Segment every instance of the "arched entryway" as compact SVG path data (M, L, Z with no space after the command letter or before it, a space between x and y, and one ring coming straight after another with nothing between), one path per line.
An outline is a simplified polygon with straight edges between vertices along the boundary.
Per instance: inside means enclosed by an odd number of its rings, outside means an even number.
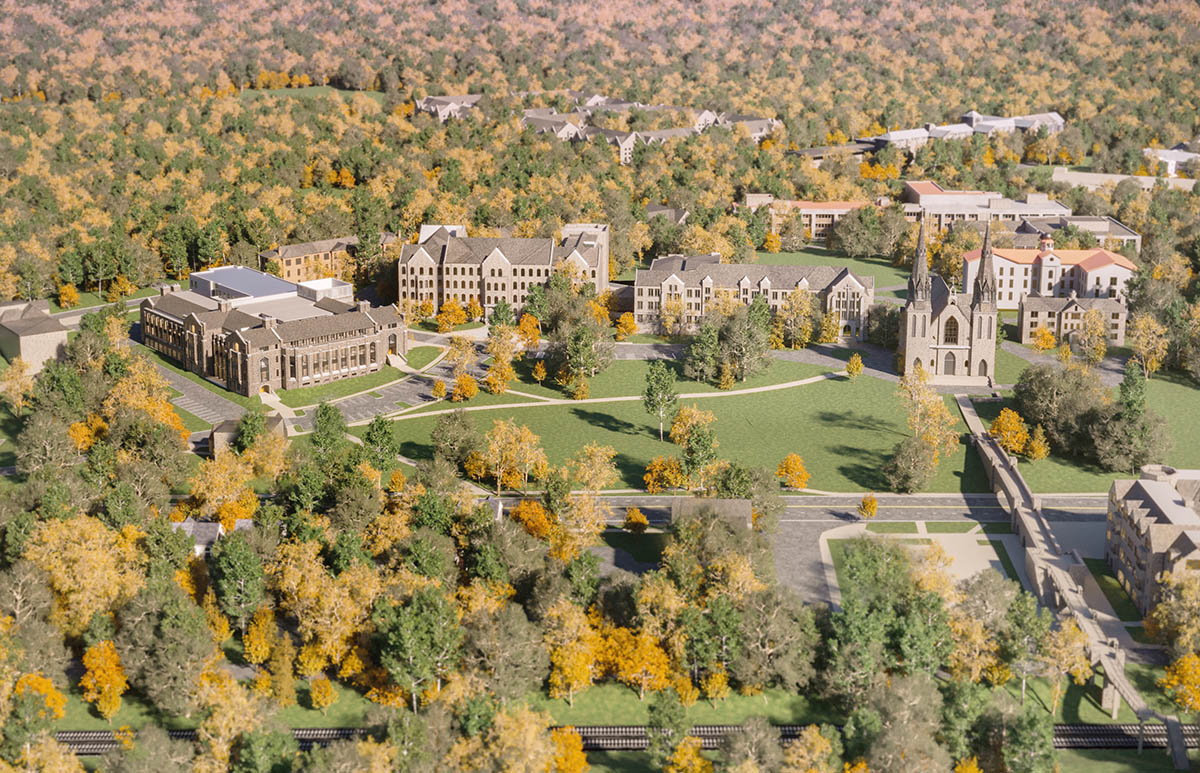
M397 353L396 347L397 343L397 337L394 333L388 336L388 352L393 355Z
M988 366L986 360L981 360L978 365L978 375L982 377L988 377Z
M944 359L944 364L942 374L945 375L951 376L955 375L956 360L953 352L947 352Z

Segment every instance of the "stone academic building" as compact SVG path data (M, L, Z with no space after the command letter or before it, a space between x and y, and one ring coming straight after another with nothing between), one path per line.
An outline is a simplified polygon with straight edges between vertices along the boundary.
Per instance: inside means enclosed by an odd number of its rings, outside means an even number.
M183 367L242 395L316 385L377 371L387 363L388 354L403 355L406 351L406 329L394 306L372 307L365 301L354 302L351 285L330 278L295 284L242 266L227 266L190 274L190 289L182 290L176 285L163 288L158 296L148 298L141 303L142 339L146 346L180 363Z

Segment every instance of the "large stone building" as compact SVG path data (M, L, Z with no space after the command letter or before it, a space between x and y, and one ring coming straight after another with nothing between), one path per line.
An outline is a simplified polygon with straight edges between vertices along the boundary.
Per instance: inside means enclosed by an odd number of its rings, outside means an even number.
M1158 601L1161 573L1179 574L1200 570L1200 515L1197 505L1200 494L1200 470L1178 470L1162 465L1147 465L1138 480L1115 480L1110 489L1107 514L1106 553L1108 564L1141 613L1147 615Z
M1020 341L1024 344L1033 343L1036 329L1044 327L1049 330L1058 341L1071 341L1082 328L1085 315L1092 310L1096 310L1102 315L1109 344L1116 346L1124 346L1127 317L1127 306L1122 298L1077 297L1073 292L1069 297L1045 297L1031 294L1023 297L1020 303L1019 318Z
M984 234L982 267L970 293L955 293L942 277L929 271L924 224L922 223L901 322L901 356L905 373L920 365L929 375L931 383L991 386L994 375L997 322L997 283L991 267L992 255L990 232Z
M402 318L393 306L372 307L365 301L347 301L346 284L329 279L297 284L241 266L228 266L190 274L190 290L171 286L141 303L142 340L147 346L180 363L184 368L243 395L322 384L379 370L385 365L389 354L405 354L408 342Z
M609 227L602 224L568 224L562 228L562 239L557 242L549 238L474 238L465 236L466 230L461 226L423 226L417 243L402 246L398 262L398 297L402 300L431 301L436 308L452 298L465 305L474 297L489 315L501 299L517 310L524 306L530 289L548 282L554 270L561 264L569 265L601 294L608 289L609 251Z
M662 302L677 298L683 305L683 323L690 328L702 319L720 294L730 294L743 304L750 304L757 295L763 295L772 311L778 311L792 292L798 289L812 293L823 313L835 312L839 315L843 338L865 339L868 310L874 301L874 278L827 266L792 266L745 264L722 264L718 255L698 256L674 255L656 259L649 269L637 270L635 277L634 314L640 330L653 331L659 324Z
M16 301L0 304L0 352L10 363L19 356L29 367L31 373L39 373L43 368L45 363L62 355L68 339L68 331L62 323L49 315L49 304L46 299L32 301Z
M1027 218L1052 218L1072 215L1070 208L1039 193L1027 193L1022 200L1009 199L997 192L966 190L949 190L932 181L905 181L902 199L906 219L913 223L920 219L938 231L950 228L954 223L978 221L987 222L997 220L1014 222Z
M1010 310L1019 308L1021 298L1027 295L1066 298L1073 294L1080 298L1124 298L1127 282L1136 271L1136 267L1126 256L1100 248L1081 250L1060 250L1055 248L1051 237L1041 237L1039 249L995 248L991 262L998 284L998 302L1001 309ZM980 271L981 249L963 254L963 287L970 286Z
M868 204L866 201L825 201L789 200L776 199L772 194L756 194L746 193L744 206L753 211L763 206L767 206L771 219L771 230L778 233L787 219L799 217L811 240L821 242L827 241L832 229L840 219L849 213Z
M350 236L282 246L259 253L259 268L265 270L271 262L276 263L281 277L287 281L300 282L329 277L351 280L353 272L352 258L355 254L358 243L358 236ZM398 239L395 234L385 232L380 234L380 248L386 258Z

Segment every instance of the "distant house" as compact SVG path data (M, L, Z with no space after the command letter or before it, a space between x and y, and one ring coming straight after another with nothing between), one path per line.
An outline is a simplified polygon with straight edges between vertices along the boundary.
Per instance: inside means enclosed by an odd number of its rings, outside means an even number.
M844 154L853 159L861 161L865 153L873 151L876 147L874 143L862 141L838 145L824 146L795 150L786 151L786 154L806 157L812 161L814 166L819 168L824 160L830 157Z
M463 118L482 98L483 94L468 94L466 95L452 95L428 96L416 101L415 106L417 110L432 114L442 123L451 118Z
M42 299L34 301L16 301L0 304L0 353L10 362L19 356L28 365L32 374L40 372L48 360L57 359L64 352L68 337L68 330L58 320L49 315L49 301Z
M1141 235L1111 217L1099 216L1064 215L1052 218L1043 218L1029 217L1021 219L1015 230L1013 247L1033 247L1038 245L1043 237L1053 237L1055 232L1070 226L1093 235L1101 246L1112 249L1121 249L1131 244L1136 252L1140 252Z
M676 128L657 130L643 131L637 132L639 138L646 144L661 144L669 140L686 138L696 136L698 132L694 128L688 127Z
M995 133L1009 133L1016 130L1037 132L1044 128L1051 134L1055 134L1065 129L1065 121L1061 115L1054 111L1008 117L981 114L972 109L961 117L961 122L971 127L974 132L989 135Z
M181 522L172 522L171 526L174 530L184 532L193 542L193 551L196 557L205 557L211 550L213 545L226 533L223 526L219 522L207 521L198 521L192 518L188 518ZM253 529L253 519L238 519L235 523L234 531L241 531Z
M1010 199L997 192L970 190L949 190L932 181L905 181L902 198L905 215L910 222L923 220L937 230L947 229L957 222L998 220L1015 222L1024 218L1054 218L1073 214L1068 207L1040 193L1029 193L1021 200Z
M660 205L649 205L647 208L647 220L651 220L657 217L663 217L669 222L675 225L684 225L690 214L688 210Z
M778 119L730 113L723 113L718 116L716 125L722 126L732 129L742 126L746 128L754 142L760 142L771 134L781 123Z
M915 152L929 142L930 134L929 129L923 128L901 129L893 130L871 137L865 138L864 141L873 142L877 148L892 146L911 152Z
M635 132L629 132L588 126L584 131L584 136L589 140L600 140L617 146L620 164L629 164L632 160L633 150L640 140L639 135Z
M532 129L539 134L552 134L560 140L567 141L584 139L585 135L579 125L568 120L569 115L554 115L546 117L528 116L522 119L525 126Z

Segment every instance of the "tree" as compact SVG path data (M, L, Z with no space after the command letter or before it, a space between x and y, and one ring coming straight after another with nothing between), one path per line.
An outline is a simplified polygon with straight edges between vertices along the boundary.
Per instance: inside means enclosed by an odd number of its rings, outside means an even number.
M235 532L219 540L213 547L210 554L212 582L222 611L236 622L239 629L244 632L248 617L254 613L262 603L265 595L265 577L261 560L242 532Z
M14 414L21 416L34 387L34 380L28 364L19 356L12 360L8 367L0 377L0 394L10 406Z
M545 364L543 360L539 359L535 364L532 371L532 376L539 385L540 386L547 376Z
M674 688L658 692L654 695L648 708L647 734L648 738L647 752L654 769L663 769L671 759L677 745L687 739L690 726L686 718L686 710Z
M15 763L20 762L34 739L47 733L55 721L65 717L66 697L54 687L53 683L39 672L23 674L12 687L11 707L5 723L3 740L0 744L0 758Z
M811 475L807 472L802 458L797 453L789 453L778 465L776 474L785 487L802 490L806 487Z
M79 684L84 690L84 700L95 704L97 711L106 719L110 719L119 710L121 703L121 696L128 688L128 683L118 654L111 640L104 640L88 648L83 657L83 664L86 670Z
M718 375L720 356L720 345L718 328L714 323L706 318L700 325L696 334L686 348L684 356L684 375L696 381L711 382Z
M1039 325L1033 332L1033 344L1035 349L1040 352L1045 352L1055 348L1057 344L1055 337L1051 331L1043 325Z
M324 675L310 681L310 700L312 708L321 711L323 715L327 715L327 709L337 701L337 694L330 680Z
M1081 329L1077 338L1077 343L1082 352L1086 362L1093 367L1099 364L1104 358L1107 352L1108 332L1108 325L1104 313L1097 309L1089 309L1083 316Z
M918 364L911 373L906 373L900 380L897 392L907 411L909 428L929 453L935 469L942 455L953 453L959 445L958 433L953 430L957 422L951 415L942 396L928 384L928 373Z
M872 493L866 493L857 508L857 511L860 517L866 520L871 520L876 516L878 509L878 502L876 496Z
M396 458L399 452L399 445L395 437L394 424L381 415L376 415L368 425L363 436L363 445L369 452L368 460L375 469L385 471L395 466Z
M431 433L431 437L435 457L443 458L457 466L464 465L472 453L478 452L481 442L481 437L475 424L468 416L465 410L460 408L439 416Z
M517 339L515 327L492 323L487 342L486 350L492 359L485 381L491 394L501 394L506 391L509 383L516 377L512 362L516 355Z
M488 321L491 326L513 326L516 322L512 308L507 301L501 298L494 307ZM476 297L472 296L466 308L466 314L472 321L482 318L484 314L484 310Z
M552 773L585 773L589 768L586 756L583 751L582 737L572 726L555 728L551 733L551 738L555 749L552 767Z
M446 395L446 382L440 379L435 381L431 390L431 396L435 399L443 399Z
M1161 367L1164 362L1168 348L1167 328L1150 314L1145 312L1137 312L1132 315L1127 334L1127 341L1132 351L1133 357L1140 365L1147 378Z
M463 641L463 633L453 609L435 588L425 588L415 592L407 602L401 605L385 600L377 607L372 617L377 630L376 645L379 661L394 681L410 694L413 712L417 710L418 695L432 682L440 683L453 667L459 657Z
M1156 682L1181 709L1192 712L1200 712L1200 655L1189 653L1177 659L1167 666L1164 676Z
M1179 658L1188 653L1200 651L1200 576L1192 573L1179 573L1164 572L1159 579L1160 586L1159 601L1147 617L1147 629L1153 631L1170 646L1174 657Z
M852 382L863 372L864 368L863 362L861 356L858 352L854 352L847 363L846 372Z
M317 454L318 458L332 458L338 455L348 442L346 438L347 427L345 418L337 407L331 404L323 402L317 406L314 418L314 426L311 438L313 447Z
M997 440L998 444L1009 453L1016 454L1022 453L1025 449L1029 438L1029 430L1017 412L1009 408L1004 408L989 427L989 435Z
M246 661L252 664L260 664L266 661L270 653L271 644L275 636L276 624L273 611L268 606L262 606L256 611L250 624L243 637L243 653Z
M437 328L439 333L448 333L455 327L467 322L467 314L458 301L454 298L450 298L445 301L442 306L436 317Z
M1005 734L1003 748L1004 769L1013 773L1050 773L1054 766L1053 725L1053 711L1048 713L1039 708L1030 706L1018 715Z
M663 296L659 309L659 324L662 331L669 336L675 336L681 332L686 309L682 298L676 294L672 296Z
M648 414L658 416L660 427L660 441L663 441L663 427L665 417L669 411L678 405L678 396L675 373L665 362L656 360L649 363L646 374L643 396L643 404Z
M627 509L622 528L627 531L637 534L644 532L649 526L648 518L636 507L631 507Z
M853 210L839 220L832 230L831 246L854 258L891 255L896 244L906 229L906 222L901 207L893 206L881 208L871 205L866 205Z
M130 685L165 715L188 716L194 708L194 696L206 663L216 652L203 611L176 587L158 591L144 590L116 613L119 628L114 642Z
M617 321L615 329L616 331L616 340L623 341L630 336L637 332L637 324L634 315L630 312L625 312L620 315Z
M1048 634L1042 645L1040 659L1053 684L1051 714L1056 714L1062 693L1064 678L1069 675L1073 678L1076 684L1082 685L1093 674L1087 651L1088 637L1081 631L1073 620L1066 620Z
M638 691L639 699L644 701L646 690L657 691L665 689L670 683L669 677L671 665L668 656L655 638L643 632L635 635L626 628L616 628L610 636L607 645L610 653L609 657L614 661L617 679Z
M479 390L477 381L474 377L466 373L462 373L455 378L454 388L451 394L451 402L461 402L469 400L477 394Z
M537 317L529 313L524 313L519 321L517 328L517 332L526 351L534 351L538 348L540 337L540 323Z
M1041 424L1037 424L1032 435L1025 447L1025 455L1032 461L1037 461L1046 458L1049 454L1050 449L1046 437L1045 432Z
M842 773L834 767L840 762L838 751L834 747L834 743L838 741L838 734L835 728L820 728L816 725L807 725L798 736L784 747L783 763L780 769L781 773ZM837 747L840 751L840 741Z

